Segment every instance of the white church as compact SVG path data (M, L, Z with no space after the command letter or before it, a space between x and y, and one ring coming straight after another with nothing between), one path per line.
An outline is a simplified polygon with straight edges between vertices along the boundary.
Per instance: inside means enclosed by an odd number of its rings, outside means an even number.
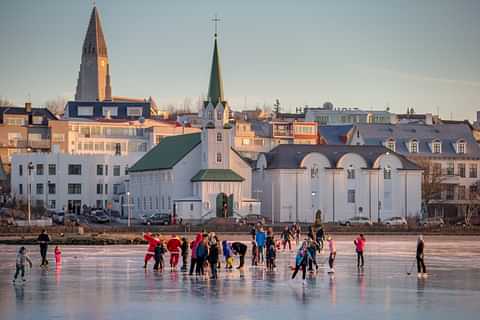
M224 97L216 34L215 36L213 58L207 100L201 113L203 123L201 132L165 138L129 169L131 198L133 211L136 215L148 214L160 212L174 215L177 219L196 220L220 217L243 216L251 213L260 215L260 202L252 198L252 169L249 163L232 148L234 139L234 129L229 123L229 106Z

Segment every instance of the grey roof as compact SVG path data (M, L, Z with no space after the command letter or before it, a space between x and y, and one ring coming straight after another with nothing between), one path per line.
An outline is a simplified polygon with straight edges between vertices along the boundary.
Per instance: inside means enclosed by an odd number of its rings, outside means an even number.
M271 123L263 121L258 121L252 120L254 121L250 121L252 131L254 131L256 136L260 137L271 138L272 136L272 127Z
M375 161L378 157L388 152L397 156L402 163L403 167L402 169L411 170L422 170L417 165L403 156L392 152L388 149L382 146L375 146L337 145L311 145L289 144L281 144L276 147L266 154L267 164L267 169L294 169L299 168L302 161L309 153L317 152L322 154L327 157L330 162L332 168L336 168L338 162L342 156L348 153L354 153L359 155L364 158L367 164L367 169L372 169Z
M359 131L361 136L367 145L383 145L387 140L391 138L395 140L395 152L405 155L412 155L409 151L407 146L411 139L417 139L419 146L418 153L413 154L416 156L442 157L471 158L476 158L480 159L480 148L476 142L469 124L465 122L456 122L454 123L442 123L431 125L413 123L407 124L356 124L355 126ZM462 139L466 142L466 154L457 154L455 148L455 143ZM439 154L432 153L431 144L436 138L442 142L442 152Z
M353 125L321 125L318 127L319 135L323 138L327 144L334 145L341 145L346 144L346 137L348 133L353 127Z

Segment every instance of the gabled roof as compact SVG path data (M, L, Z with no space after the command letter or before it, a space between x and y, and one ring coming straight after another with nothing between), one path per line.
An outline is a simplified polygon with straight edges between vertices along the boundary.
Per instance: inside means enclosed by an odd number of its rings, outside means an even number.
M443 157L476 158L480 159L480 149L474 137L470 125L464 122L456 122L454 123L441 123L432 125L418 124L358 124L354 125L367 145L383 145L388 139L393 138L395 141L395 152L406 155L437 157ZM467 145L465 154L456 154L455 145L461 138L465 141ZM442 142L442 152L439 154L432 153L431 144L435 138ZM418 153L413 154L409 153L408 144L413 139L418 140Z
M201 143L201 133L194 133L192 134L187 134L167 137L160 141L160 143L152 149L133 165L129 170L129 172L137 172L152 171L170 169L190 152L198 145Z
M365 145L361 146L351 145L311 145L289 144L281 144L276 147L266 154L267 165L267 169L295 169L299 168L302 161L308 154L314 152L322 154L329 160L331 168L335 168L341 157L348 153L354 153L359 155L364 158L367 164L367 169L372 169L375 161L381 155L388 153L396 155L402 163L403 169L410 170L419 170L420 168L414 163L403 156L390 151L390 150L382 146L369 146Z
M224 182L241 182L245 179L230 169L202 169L190 180L193 182L211 181Z

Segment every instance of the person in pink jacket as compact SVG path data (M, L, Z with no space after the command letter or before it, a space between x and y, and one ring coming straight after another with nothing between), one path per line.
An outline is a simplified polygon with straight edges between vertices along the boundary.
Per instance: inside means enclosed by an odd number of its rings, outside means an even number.
M189 275L193 275L193 271L194 271L196 267L197 259L196 253L198 245L203 241L203 235L200 233L198 233L195 240L192 241L190 245L191 251L191 261L190 266Z
M366 240L363 234L360 234L354 241L354 243L357 255L357 268L363 268L364 266L364 252Z
M155 253L155 249L160 241L159 237L154 237L151 233L147 233L143 235L144 239L148 242L148 248L144 258L144 267L146 270L148 262L148 261L153 258L154 258Z

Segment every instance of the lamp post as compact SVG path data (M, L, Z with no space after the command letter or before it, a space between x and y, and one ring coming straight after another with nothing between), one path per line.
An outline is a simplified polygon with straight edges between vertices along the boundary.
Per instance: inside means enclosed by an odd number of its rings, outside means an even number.
M128 220L127 224L129 228L131 225L131 213L130 209L131 211L130 204L130 191L127 191L127 222Z
M34 167L32 162L29 162L27 166L28 171L27 176L27 203L28 221L28 225L31 225L31 181L30 183L31 177L31 171L32 171Z

